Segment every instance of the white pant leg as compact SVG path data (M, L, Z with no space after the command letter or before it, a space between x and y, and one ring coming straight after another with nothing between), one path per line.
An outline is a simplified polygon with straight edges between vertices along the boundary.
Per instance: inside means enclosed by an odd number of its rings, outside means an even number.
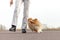
M24 7L23 18L22 25L22 29L26 29L27 27L27 20L28 16L29 4L29 0L24 0Z
M20 7L22 3L22 0L16 0L15 4L15 8L13 16L12 25L16 25L17 27L17 23L18 15L20 11Z

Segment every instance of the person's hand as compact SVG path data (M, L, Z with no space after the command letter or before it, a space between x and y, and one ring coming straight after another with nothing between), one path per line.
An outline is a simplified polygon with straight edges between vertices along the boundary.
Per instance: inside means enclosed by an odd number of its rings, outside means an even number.
M13 0L10 1L10 7L13 3Z

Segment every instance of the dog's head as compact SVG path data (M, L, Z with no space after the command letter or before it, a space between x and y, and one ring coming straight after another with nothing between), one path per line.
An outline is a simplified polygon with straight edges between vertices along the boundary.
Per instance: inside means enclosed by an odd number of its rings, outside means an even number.
M34 19L30 18L29 17L28 22L32 24L37 24L38 23L38 19L36 18Z

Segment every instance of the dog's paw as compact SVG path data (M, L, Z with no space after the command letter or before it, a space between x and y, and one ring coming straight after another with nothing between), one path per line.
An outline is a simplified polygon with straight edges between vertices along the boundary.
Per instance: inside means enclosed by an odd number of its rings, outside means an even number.
M41 30L36 31L39 33L40 33L44 32Z

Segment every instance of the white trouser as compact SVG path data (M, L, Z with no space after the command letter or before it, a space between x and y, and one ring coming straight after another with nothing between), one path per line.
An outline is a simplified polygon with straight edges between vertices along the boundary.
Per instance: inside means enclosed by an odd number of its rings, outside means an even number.
M13 18L12 25L17 25L18 14L20 13L20 7L23 2L24 2L24 6L23 17L22 25L22 29L26 29L27 25L28 11L29 5L29 0L23 0L25 1L21 0L16 0L14 13Z

